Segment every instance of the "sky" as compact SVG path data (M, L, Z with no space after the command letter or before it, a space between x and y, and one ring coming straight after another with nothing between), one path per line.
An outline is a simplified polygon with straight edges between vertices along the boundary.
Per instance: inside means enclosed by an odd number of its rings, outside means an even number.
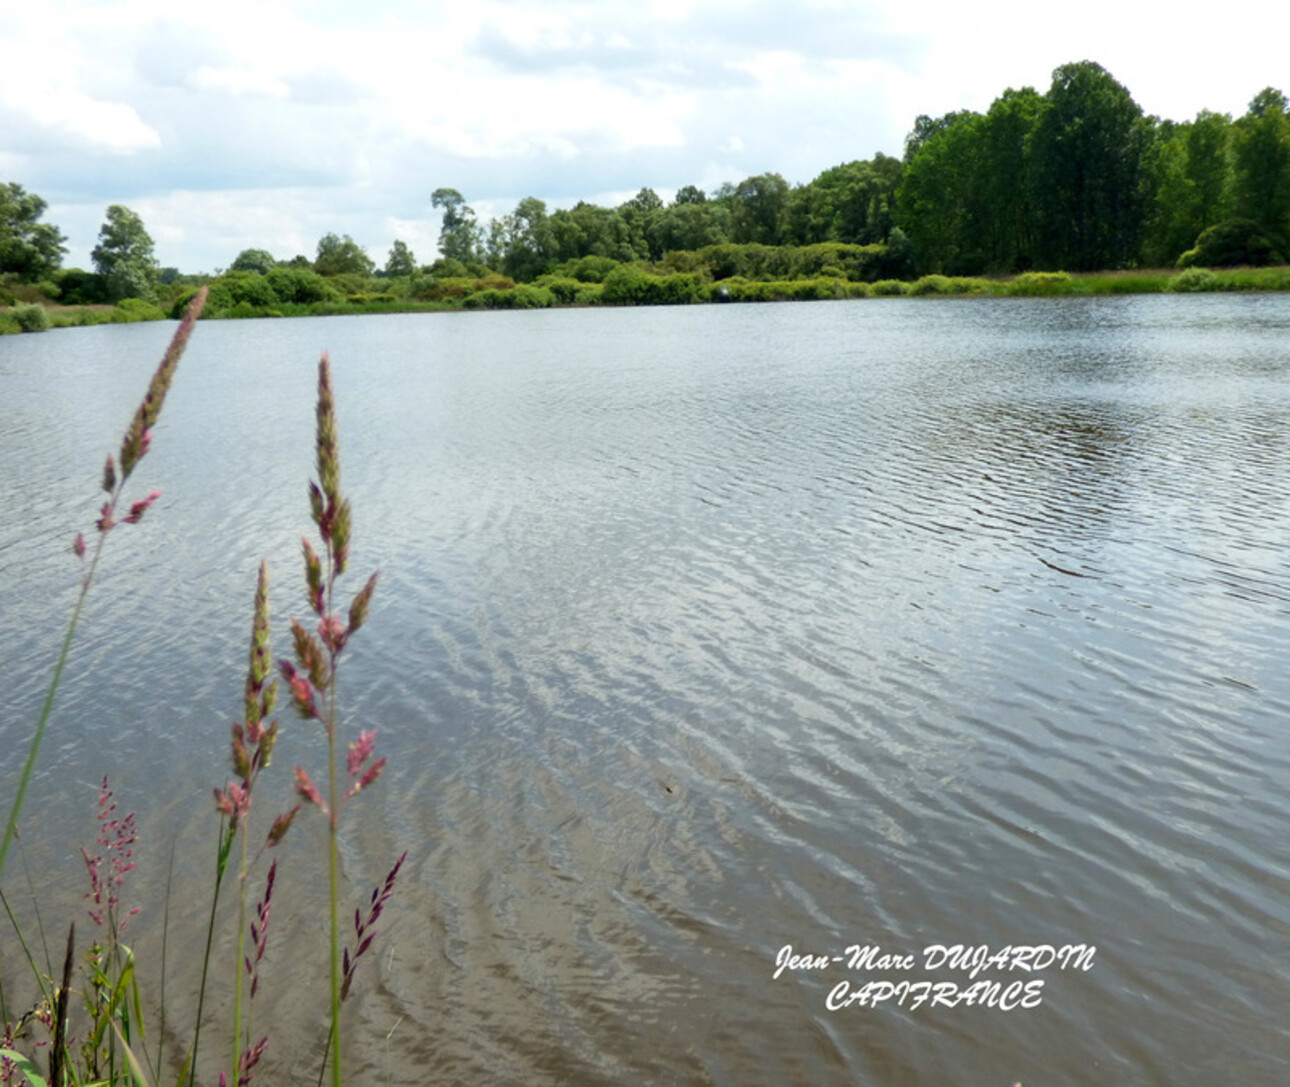
M441 221L429 198L440 186L459 190L483 222L508 213L527 195L543 199L550 211L582 201L613 207L648 186L667 201L685 184L706 189L770 171L804 184L831 166L880 153L898 156L917 115L984 109L1008 87L1047 90L1055 67L1087 59L1106 67L1148 114L1181 122L1206 109L1239 116L1257 92L1269 85L1290 93L1290 3L1256 0L1231 9L1127 0L1083 0L1077 5L948 0L232 0L204 3L140 0L0 0L0 182L15 182L49 202L45 217L67 235L66 267L87 267L109 204L122 203L142 216L163 266L215 273L248 247L313 258L324 233L349 234L382 266L395 239L406 241L421 264L434 260Z

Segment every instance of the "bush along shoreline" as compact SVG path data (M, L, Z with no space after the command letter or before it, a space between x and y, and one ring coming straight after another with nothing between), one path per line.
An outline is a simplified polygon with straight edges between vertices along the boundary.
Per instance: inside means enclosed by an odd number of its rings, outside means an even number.
M881 276L881 262L847 268L814 260L766 260L737 251L771 249L763 246L720 246L740 259L717 260L711 253L673 253L663 262L618 263L604 258L585 258L524 284L486 270L481 275L424 273L401 278L371 278L354 275L324 276L307 269L277 268L266 273L230 272L200 286L177 286L168 302L156 303L130 297L110 306L59 306L46 301L21 301L0 310L0 334L43 331L52 328L181 318L200 288L208 293L203 319L226 319L605 306L642 306L857 299L892 297L999 297L1088 296L1185 292L1261 292L1290 290L1290 265L1263 267L1200 267L1073 274L1062 271L1034 271L1006 277L925 275L915 279ZM808 249L870 250L883 248L833 245Z

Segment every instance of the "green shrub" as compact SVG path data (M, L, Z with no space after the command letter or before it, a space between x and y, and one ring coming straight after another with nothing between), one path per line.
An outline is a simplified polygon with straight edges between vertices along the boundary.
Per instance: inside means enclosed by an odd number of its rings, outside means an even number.
M537 280L535 285L549 291L557 304L564 305L573 304L577 299L578 295L584 284L575 278L558 275L544 275Z
M103 276L77 268L59 270L54 275L54 282L58 289L60 301L69 305L90 305L103 304L109 301L107 285Z
M607 304L642 304L649 289L648 284L649 276L636 265L616 265L603 281L602 301Z
M310 304L332 300L339 297L338 293L326 280L311 269L291 267L280 267L272 269L264 275L264 281L272 290L277 299L285 303Z
M531 285L522 284L515 287L511 292L513 308L550 308L556 301L553 294L548 288Z
M116 323L131 323L145 321L164 320L167 315L159 306L139 298L125 298L118 302L111 314L111 322Z
M611 272L616 268L620 266L620 262L608 257L588 255L566 264L565 269L569 275L583 283L603 283Z
M38 303L17 306L13 312L13 317L21 332L35 332L47 330L51 325L50 317L46 309Z
M762 280L750 280L740 276L733 276L713 284L708 289L709 297L716 301L748 302L773 301L784 297L782 289L785 285Z
M226 276L223 280L227 285L234 304L246 303L258 307L268 307L276 304L281 300L271 284L263 273L244 272Z
M783 285L787 288L786 297L796 300L831 300L847 297L846 283L842 278L821 276L816 278L795 280Z
M911 242L901 228L895 227L891 231L885 245L880 247L881 252L877 260L875 274L865 277L869 279L912 277L915 266L915 253Z
M996 284L988 280L972 276L957 276L951 278L953 293L964 295L982 295L999 293Z
M610 304L649 305L687 304L701 301L705 294L704 286L698 275L677 273L661 276L653 275L634 265L619 265L605 279L601 296L603 302Z
M1284 258L1261 228L1249 219L1229 219L1214 225L1201 232L1194 248L1183 253L1176 264L1182 269L1194 266L1213 267L1258 266L1284 263Z
M872 294L879 297L886 296L902 296L910 293L910 285L902 280L884 279L871 284Z
M482 309L497 309L512 308L513 300L509 291L500 291L494 288L488 288L483 290L473 292L464 298L462 303L463 307L471 310Z
M1051 295L1065 293L1069 290L1072 280L1070 274L1064 271L1033 271L1019 274L1006 285L1007 294L1022 296L1030 296Z
M324 281L331 286L336 295L342 297L367 291L371 282L370 277L359 272L349 271L351 272L337 272L323 276Z
M676 273L659 277L650 276L647 294L647 304L662 304L667 305L690 304L703 300L703 284L697 275L682 273Z
M112 323L114 310L82 308L77 312L75 324L81 327L90 327L98 325Z
M1219 280L1215 273L1207 269L1198 267L1191 267L1170 278L1166 284L1165 290L1172 292L1193 292L1212 291L1220 289Z
M471 278L473 274L462 261L452 258L445 258L441 257L423 271L430 279L455 278Z
M910 285L908 293L915 296L949 294L954 293L952 288L951 281L948 277L940 274L930 274L922 277Z
M215 317L222 316L224 312L232 308L236 303L229 284L223 281L217 281L209 285L208 300L204 312Z
M520 285L509 288L497 288L491 287L472 293L463 300L463 307L470 309L514 309L549 308L554 302L554 296L546 288L529 285Z

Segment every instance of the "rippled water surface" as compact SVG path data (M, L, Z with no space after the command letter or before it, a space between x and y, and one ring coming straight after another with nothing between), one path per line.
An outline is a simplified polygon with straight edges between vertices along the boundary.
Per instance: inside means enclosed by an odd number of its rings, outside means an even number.
M350 727L376 727L389 772L344 813L346 901L361 902L404 848L410 857L347 1007L349 1082L407 1084L1275 1084L1290 1081L1290 736L1290 496L1290 297L1104 299L933 300L206 323L196 332L137 482L165 493L145 522L112 535L27 806L21 855L40 888L46 923L77 912L101 775L140 819L135 948L157 940L172 839L170 1024L190 1018L215 831L209 790L227 778L227 725L239 712L256 564L270 560L277 641L305 607L298 551L308 520L316 356L331 350L339 405L343 484L355 507L352 591L377 567L381 585L340 680ZM66 545L95 518L99 465L119 438L173 327L141 324L0 339L0 672L7 692L0 727L5 808L80 576ZM323 821L307 811L285 846L259 1018L271 1032L269 1081L312 1084L325 1032ZM1063 970L950 969L925 948L1095 947ZM259 815L289 803L290 764L322 767L323 738L288 714ZM798 954L846 957L852 945L914 960L774 972L787 944ZM1027 984L1029 1008L967 1006L973 983ZM873 981L891 983L887 1001L864 1007ZM9 898L29 898L15 861Z

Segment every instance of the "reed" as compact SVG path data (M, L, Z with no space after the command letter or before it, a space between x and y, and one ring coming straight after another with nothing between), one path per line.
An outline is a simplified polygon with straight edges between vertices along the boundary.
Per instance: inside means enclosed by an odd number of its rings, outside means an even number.
M252 1029L252 1016L267 950L279 860L269 866L260 896L250 904L249 880L260 857L281 844L302 806L317 807L327 819L330 997L328 1037L322 1048L320 1081L329 1064L336 1087L342 1080L341 1006L349 993L360 961L373 944L382 912L392 895L407 854L400 856L362 908L355 908L352 942L340 947L339 817L350 801L380 778L386 759L375 757L376 732L361 729L347 744L341 733L337 675L347 642L365 623L378 580L373 573L341 612L336 585L348 566L352 515L349 501L341 492L335 404L327 355L319 363L316 448L317 478L309 487L311 509L320 544L303 543L306 588L316 622L311 630L298 620L290 625L295 664L283 660L275 667L271 638L268 566L262 562L257 578L241 716L229 729L233 776L213 792L219 826L196 1013L186 1054L174 1084L194 1087L223 886L236 871L237 907L233 939L228 1064L219 1074L219 1084L250 1085L269 1047L269 1036ZM95 848L81 850L89 888L85 898L96 936L81 964L85 1013L73 1023L67 999L73 985L75 926L71 926L60 983L39 967L19 924L0 894L41 996L28 1012L12 1018L0 977L0 1084L160 1087L163 1050L151 1062L144 1044L144 1007L133 950L120 939L139 907L125 905L124 889L135 865L136 833L133 813L120 814L106 775L99 791ZM100 508L93 551L79 533L72 548L84 566L80 590L11 805L0 852L1 877L80 618L107 536L120 525L138 523L160 496L156 490L126 505L125 485L151 447L152 433L185 346L205 300L203 290L193 300L126 431L119 453L106 459L102 482L107 498ZM253 846L251 819L257 782L269 767L282 730L274 712L278 689L275 669L285 679L298 713L321 724L328 742L326 796L300 764L293 768L299 803L276 816ZM41 1048L49 1053L47 1080L36 1063ZM49 1036L46 1042L27 1037L39 1028Z
M336 584L347 568L352 526L350 502L341 491L337 424L329 358L324 352L319 362L315 452L318 479L309 484L310 508L322 548L321 556L306 537L302 543L308 599L318 621L313 633L293 619L292 630L297 667L285 661L280 665L300 717L322 723L328 741L327 795L325 800L304 767L295 766L298 795L321 811L327 820L328 838L330 978L330 1034L329 1053L334 1087L340 1087L342 1071L340 1012L344 971L341 958L339 932L339 818L343 805L380 776L386 759L373 760L376 732L363 731L349 747L346 763L348 782L342 794L339 780L337 676L341 656L350 639L365 622L377 581L375 572L351 601L344 620L336 609Z
M116 513L123 501L127 480L150 448L152 431L158 419L177 366L206 301L206 291L204 287L192 300L174 335L126 432L120 451L120 476L110 453L105 463L102 485L109 497L102 507L96 525L97 539L51 680L50 686L30 742L28 752L11 805L0 847L0 882L3 878L7 855L17 829L17 823L83 610L107 536L117 524ZM146 498L133 502L122 523L137 523L161 494L154 490ZM77 557L83 560L87 550L83 534L78 533L72 546Z

